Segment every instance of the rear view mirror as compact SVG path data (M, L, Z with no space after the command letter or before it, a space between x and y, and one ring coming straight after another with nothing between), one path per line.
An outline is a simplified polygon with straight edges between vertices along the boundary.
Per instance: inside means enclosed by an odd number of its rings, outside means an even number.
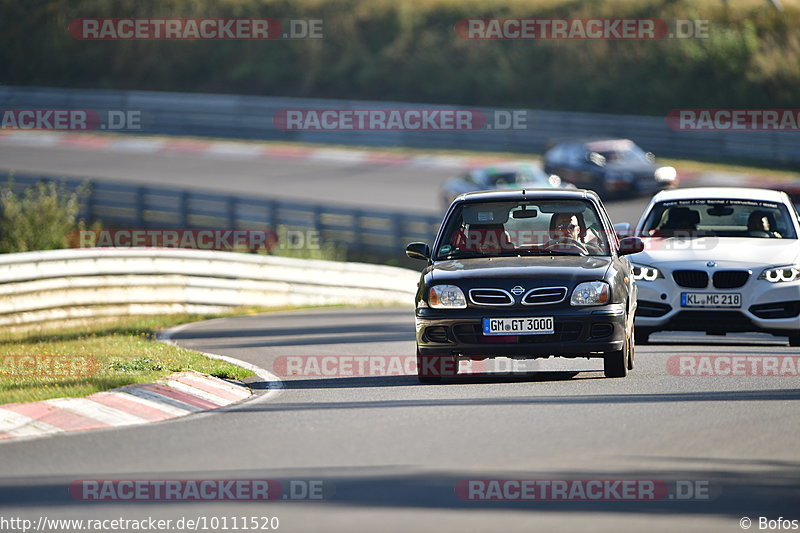
M513 211L511 216L515 219L521 219L534 218L538 216L538 211L535 209L520 209L522 210Z
M728 216L734 213L734 208L728 206L718 205L714 205L714 206L706 210L707 214L719 217L724 216Z
M638 253L644 251L644 243L641 238L635 237L624 237L620 242L619 255L626 255Z
M421 242L415 242L407 245L406 250L406 254L409 258L421 260L429 260L431 253L430 248L427 243Z

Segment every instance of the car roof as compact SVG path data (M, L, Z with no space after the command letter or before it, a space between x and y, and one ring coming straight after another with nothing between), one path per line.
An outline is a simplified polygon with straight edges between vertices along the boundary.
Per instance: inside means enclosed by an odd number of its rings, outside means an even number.
M582 189L555 189L533 188L528 188L524 189L509 189L486 191L480 191L465 193L457 197L454 201L465 203L480 203L485 202L508 201L547 199L579 200L593 198L599 202L599 198L595 192Z
M513 172L522 169L532 168L530 167L541 169L541 165L538 161L501 161L494 163L487 164L475 167L472 170L474 171L493 172Z
M598 136L594 137L561 138L548 140L547 147L548 150L559 145L585 145L597 143L630 143L635 144L631 139L616 137L607 137Z
M725 199L748 200L777 202L779 203L784 202L785 196L784 192L769 189L736 187L695 187L691 188L682 188L662 191L658 193L653 197L652 202L658 202L676 200L699 199L709 198L710 199Z

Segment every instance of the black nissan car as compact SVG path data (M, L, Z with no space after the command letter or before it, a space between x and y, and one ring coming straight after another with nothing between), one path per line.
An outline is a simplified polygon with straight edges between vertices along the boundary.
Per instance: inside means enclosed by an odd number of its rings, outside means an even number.
M421 275L416 300L416 331L418 374L421 382L434 382L457 373L459 358L478 360L495 357L538 358L553 356L603 358L605 377L623 377L633 368L636 291L629 261L623 255L643 250L643 242L634 236L618 241L607 212L596 193L584 190L513 190L469 193L457 197L448 209L432 249L425 243L409 243L406 255L429 262Z

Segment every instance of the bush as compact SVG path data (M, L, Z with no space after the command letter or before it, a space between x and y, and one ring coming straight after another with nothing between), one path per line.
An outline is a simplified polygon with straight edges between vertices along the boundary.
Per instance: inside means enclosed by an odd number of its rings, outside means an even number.
M9 253L68 248L77 231L84 228L83 221L77 219L79 208L79 198L83 191L67 191L64 186L53 182L40 182L33 186L27 188L21 196L15 193L12 188L13 183L10 179L5 186L0 187L0 253Z
M678 107L796 107L797 88L800 83L800 11L794 3L778 13L766 0L726 2L719 0L608 0L593 2L549 0L534 3L520 0L167 0L156 4L129 0L4 0L0 5L2 83L34 85L364 99L659 115ZM324 39L283 41L81 41L71 38L66 29L70 21L83 17L181 17L253 17L322 19ZM454 22L474 17L545 18L622 18L709 19L709 38L650 41L464 41L454 33Z

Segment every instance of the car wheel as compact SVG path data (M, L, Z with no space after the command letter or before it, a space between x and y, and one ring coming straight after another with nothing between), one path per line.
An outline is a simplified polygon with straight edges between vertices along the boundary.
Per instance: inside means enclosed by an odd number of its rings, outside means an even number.
M632 325L631 330L632 328L632 333L629 338L628 349L628 364L627 366L628 370L633 370L634 368L636 334L635 333L635 326Z
M622 350L604 353L604 375L608 378L621 378L626 376L630 365L629 360L631 340L631 332L626 332L624 343Z
M789 335L789 345L793 347L797 347L800 346L800 333L796 334Z
M457 375L458 371L458 361L456 357L449 355L435 355L421 354L418 349L416 354L417 364L417 372L419 383L430 384L440 383L443 377L453 377Z

